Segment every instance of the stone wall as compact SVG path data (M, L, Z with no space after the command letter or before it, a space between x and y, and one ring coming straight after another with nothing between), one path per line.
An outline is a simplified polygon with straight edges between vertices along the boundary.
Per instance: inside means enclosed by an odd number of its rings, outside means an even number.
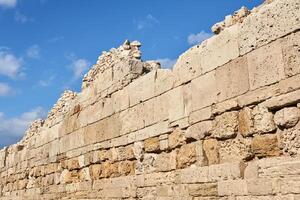
M159 63L141 60L140 43L127 41L120 47L103 53L83 81L82 90L79 94L69 91L65 92L51 111L47 119L34 122L19 143L0 150L0 199L111 199L216 200L259 200L280 199L293 200L300 199L300 30L300 2L296 0L275 0L266 2L261 6L250 11L244 8L214 26L213 31L217 34L199 45L193 47L180 56L173 70L161 69Z

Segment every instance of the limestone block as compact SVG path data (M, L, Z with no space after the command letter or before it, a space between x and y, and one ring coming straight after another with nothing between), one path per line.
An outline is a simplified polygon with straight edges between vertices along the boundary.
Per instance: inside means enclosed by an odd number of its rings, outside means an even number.
M294 107L290 107L288 108L284 108L276 112L274 116L274 120L276 125L282 127L286 128L290 128L296 125L298 122L300 118L300 111L298 108Z
M190 85L189 83L188 85L180 86L171 90L168 92L167 93L169 100L168 113L168 117L170 121L171 122L187 117L190 112L191 94L190 95L191 90Z
M192 111L196 111L197 110L211 105L217 101L217 89L216 82L215 71L211 71L213 72L208 73L197 78L193 80L192 80L191 84L192 94Z
M239 133L241 133L243 137L251 136L253 134L254 130L254 123L253 118L252 111L249 107L245 107L239 112L238 121L238 129Z
M84 146L84 129L80 129L72 133L61 138L60 137L59 144L59 149L60 153L63 153L68 151L74 149Z
M100 177L101 172L102 168L102 165L100 164L96 164L94 165L90 165L89 168L90 174L92 179L95 180L99 179Z
M190 138L197 140L200 140L211 134L212 126L212 121L201 121L203 122L196 123L189 127L185 133L185 137L189 139Z
M116 113L124 110L129 108L129 98L128 87L124 87L123 89L116 92L112 94L112 98L114 111Z
M133 147L133 145L129 145L125 147L121 147L117 148L117 154L118 160L133 160L135 157Z
M209 182L209 171L207 166L205 167L198 167L194 165L193 165L189 167L178 171L178 178L177 182L180 183L204 183Z
M155 96L161 95L163 93L170 90L174 87L176 78L174 74L171 70L167 69L158 69L156 73L155 86Z
M203 144L203 148L204 154L208 162L208 165L217 164L219 163L219 145L217 140L213 139L207 139L209 140L204 140Z
M226 181L219 181L218 184L218 195L221 196L225 196L238 195L240 196L249 194L248 193L247 186L247 182L244 180L228 180Z
M213 115L220 114L221 114L228 111L235 110L241 107L238 104L237 98L231 98L233 99L229 99L222 102L217 103L212 105L212 113Z
M228 162L232 162L245 160L246 161L252 158L253 156L251 148L251 139L249 138L246 139L246 138L239 137L232 140L220 141L219 144L219 151L220 161L221 163Z
M268 109L264 107L259 105L259 106L254 107L253 111L252 111L254 123L254 133L267 133L276 130L276 126L274 122L273 115L272 113L268 111Z
M106 178L112 177L116 177L120 175L119 174L118 163L113 163L109 161L107 161L102 164L102 166L101 175L99 176Z
M160 150L160 146L159 139L158 137L153 137L155 138L149 138L144 141L144 148L146 152L156 152Z
M186 138L182 130L178 128L176 129L169 135L168 140L169 147L172 149L183 145L186 143Z
M169 149L168 139L162 139L164 140L160 140L160 149L161 151Z
M286 76L292 76L300 73L300 55L299 51L300 45L300 33L299 31L297 32L292 34L283 39L283 46L282 48L283 52L283 56L285 72Z
M240 57L216 69L216 77L218 96L218 102L221 102L227 99L229 99L245 93L249 90L249 82L248 67L247 58L245 57Z
M155 171L154 163L157 157L157 154L149 153L145 153L143 156L143 160L142 160L139 162L137 162L136 167L136 173L140 174L143 173L151 173Z
M174 170L176 169L176 151L173 151L169 153L163 153L159 154L154 162L154 166L158 172L164 172Z
M207 107L202 109L201 109L190 113L189 118L189 123L192 124L196 124L194 123L200 122L202 121L211 119L212 115L211 107Z
M136 158L138 160L142 159L143 156L144 144L143 142L135 142L133 146L133 151Z
M144 126L148 126L153 124L157 122L157 119L155 118L154 111L154 104L155 100L151 99L142 103L140 107L139 108L139 114L142 119L144 122Z
M133 106L144 101L153 97L154 97L155 87L155 82L156 70L152 71L145 75L140 77L140 78L133 81L128 87L129 98L130 106Z
M0 169L4 167L5 167L5 162L7 154L6 148L2 149L0 151Z
M177 79L176 80L176 85L180 85L184 83L188 82L197 76L201 74L202 70L201 65L201 57L200 53L202 50L202 46L198 45L196 45L185 52L181 55L179 57L176 63L173 68L173 72Z
M257 12L250 15L245 19L241 26L239 36L240 54L243 55L248 52L259 47L269 43L273 41L298 29L299 29L299 2L292 0L286 0L284 1L275 1L267 5L260 7Z
M94 87L96 91L100 92L106 89L112 85L113 83L113 69L114 68L110 67L106 69L100 74L99 73L99 77L98 78L94 80L93 84L93 88Z
M133 161L122 161L119 163L119 167L118 165L120 175L123 176L134 175L135 173L135 162Z
M290 129L286 129L282 131L278 131L279 139L279 144L281 149L283 149L283 152L289 155L296 155L300 153L300 134L299 136L300 130L300 124L299 122L296 126Z
M167 94L162 94L162 95L155 97L153 101L154 101L154 119L156 119L156 121L163 121L168 119L169 112L168 114L169 106L169 95Z
M238 57L239 55L238 36L239 28L240 27L235 25L226 29L219 34L212 37L201 44L202 48L200 54L201 59L200 62L202 69L202 73L205 73L210 71Z
M87 166L86 168L80 169L78 173L79 174L78 177L79 175L79 180L84 181L89 181L91 180L90 171L89 173L89 169Z
M299 179L293 179L295 180L288 178L286 179L284 179L280 180L280 192L283 194L290 194L288 193L299 194L300 192L300 183Z
M216 117L213 123L213 127L212 136L219 139L226 139L235 137L237 133L238 127L238 113L237 111L233 111L231 112L227 112L223 114Z
M153 125L146 127L145 128L140 130L136 132L135 131L134 141L138 141L147 139L147 138L159 136L159 135L168 133L172 132L172 129L167 125L169 125L168 121L164 121L164 122L157 123Z
M295 104L299 102L300 100L300 90L297 90L292 92L278 96L276 96L267 100L261 104L263 106L272 110Z
M212 182L224 180L233 180L238 179L242 177L244 173L243 170L244 170L243 163L239 162L234 162L232 163L226 163L215 165L211 165L208 167L209 175L208 173L209 181Z
M260 158L262 157L275 156L279 156L281 153L278 145L278 141L277 136L272 134L267 134L269 135L258 135L253 138L252 142L251 147L256 156Z
M247 55L248 59L250 88L252 90L259 88L263 86L272 84L279 81L284 78L284 65L282 52L280 42L276 41L269 45L259 48L252 52Z
M189 196L190 195L194 197L203 197L216 196L218 195L217 184L215 183L206 183L202 184L194 184L188 185Z
M183 146L178 150L176 158L176 162L177 168L184 168L191 165L191 164L195 163L197 158L196 145L195 143L191 143Z

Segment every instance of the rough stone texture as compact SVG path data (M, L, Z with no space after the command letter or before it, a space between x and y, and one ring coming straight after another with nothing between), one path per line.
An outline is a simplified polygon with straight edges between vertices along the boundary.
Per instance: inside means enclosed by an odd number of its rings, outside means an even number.
M283 127L286 128L290 128L296 125L298 122L300 118L300 111L298 108L294 107L289 107L291 108L286 108L282 109L279 111L274 115L274 120L277 126Z
M299 2L294 0L269 0L260 6L251 10L242 8L212 28L218 34L191 48L180 56L173 69L159 69L160 64L154 61L145 61L141 59L140 43L136 41L126 41L119 47L103 53L84 78L81 92L66 91L53 107L46 119L33 122L20 142L0 150L0 200L17 199L92 199L118 200L122 199L207 200L292 199L300 199L299 163L300 147L300 126L299 117L300 99Z

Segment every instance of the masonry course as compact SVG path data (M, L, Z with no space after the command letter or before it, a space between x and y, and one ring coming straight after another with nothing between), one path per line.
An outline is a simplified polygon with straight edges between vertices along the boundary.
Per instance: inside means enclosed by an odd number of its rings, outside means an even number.
M0 200L21 199L100 199L106 200L133 199L150 200L154 199L169 200L273 200L300 200L300 36L300 2L296 0L274 0L265 2L260 6L251 10L243 8L212 27L213 37L191 48L181 55L172 70L160 68L160 63L153 61L143 61L140 49L141 45L138 41L126 41L121 46L102 53L97 62L83 78L82 89L80 93L65 91L45 119L33 122L20 142L0 150Z

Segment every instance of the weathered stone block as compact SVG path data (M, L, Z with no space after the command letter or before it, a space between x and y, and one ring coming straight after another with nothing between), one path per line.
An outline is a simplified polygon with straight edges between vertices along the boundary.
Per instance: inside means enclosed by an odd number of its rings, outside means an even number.
M203 145L203 147L204 155L207 160L209 165L216 164L220 163L219 162L219 145L217 140L213 139L207 139L209 140L204 140Z
M300 56L299 52L300 48L300 33L299 31L297 32L292 34L283 39L282 44L283 42L283 48L282 46L283 53L284 67L286 76L292 76L300 73Z
M244 137L251 136L253 134L254 124L253 120L252 111L250 108L246 107L239 112L238 122L239 120L238 129L239 133L241 133Z
M163 153L159 154L154 162L154 166L156 169L156 171L163 172L174 170L176 169L176 151L172 151L171 153Z
M282 52L280 42L275 41L271 44L260 48L248 54L249 77L250 83L250 89L253 90L263 86L272 84L279 81L284 78L284 65Z
M254 107L253 111L252 111L254 123L254 133L267 133L276 130L276 126L274 122L273 115L272 113L268 111L268 109L264 107L259 105L259 106Z
M176 158L177 162L177 168L184 168L191 165L192 164L196 162L197 156L195 143L191 143L193 144L188 144L183 146L178 150Z
M158 137L153 137L155 138L150 138L145 140L144 143L144 148L146 152L156 152L160 150L159 139Z
M185 137L189 139L190 138L197 140L200 140L211 134L212 126L212 121L204 121L194 124L187 129L185 133Z
M226 181L219 181L218 184L218 195L221 196L229 196L238 195L240 196L249 194L248 193L247 186L247 182L244 180L228 180Z
M229 99L245 93L249 90L249 81L248 68L247 57L240 57L216 69L216 78L218 94L218 102L221 102L227 99Z
M213 71L209 73L201 76L193 80L192 80L191 84L192 94L192 111L196 111L197 110L211 105L217 101L217 89L216 82L215 71Z
M205 73L210 71L238 57L239 55L239 48L237 39L238 39L239 26L232 26L223 31L218 35L211 38L202 43L202 48L200 54L201 58L200 62L201 60L202 73Z
M278 156L281 154L278 144L278 141L277 136L272 134L273 135L259 135L254 137L252 141L251 147L253 151L257 157Z
M176 129L169 135L168 142L169 146L171 149L181 146L186 143L186 138L182 130L177 128L178 129Z
M213 125L212 136L219 139L226 139L235 137L237 133L238 129L238 112L236 111L231 111L233 112L228 112L221 115L217 116L213 122Z
M300 118L300 111L298 108L294 107L290 107L288 108L284 108L276 112L274 116L274 120L276 124L277 125L281 127L288 128L290 128L296 125L298 122Z
M175 81L176 79L174 74L171 70L167 69L157 69L155 83L155 96L159 95L165 92L170 90L174 87Z
M122 161L119 163L119 167L118 165L120 175L126 176L130 175L134 175L135 173L135 162L133 161Z
M189 122L190 124L194 124L198 122L211 119L212 115L212 111L211 107L207 107L193 112L191 114L190 112L189 118Z
M202 184L192 184L188 186L189 195L193 196L194 197L204 197L217 196L218 194L217 188L217 184L215 183L206 183Z

